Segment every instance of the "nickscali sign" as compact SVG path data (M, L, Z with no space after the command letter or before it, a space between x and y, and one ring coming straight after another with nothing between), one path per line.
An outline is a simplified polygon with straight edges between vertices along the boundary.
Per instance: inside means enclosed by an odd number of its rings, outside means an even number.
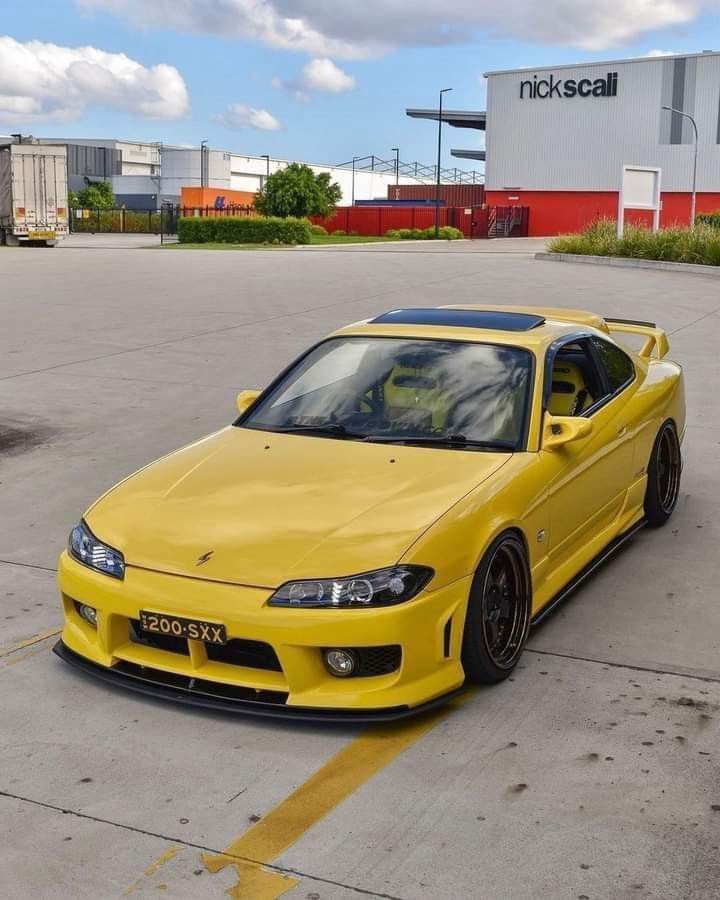
M618 88L618 72L608 72L606 76L593 79L587 78L560 78L552 74L545 78L540 78L536 75L520 82L520 99L543 99L562 98L616 97Z

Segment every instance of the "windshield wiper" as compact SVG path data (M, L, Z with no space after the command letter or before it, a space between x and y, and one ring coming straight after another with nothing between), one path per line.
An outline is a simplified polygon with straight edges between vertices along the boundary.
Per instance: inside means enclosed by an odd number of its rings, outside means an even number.
M436 445L454 447L473 447L492 451L511 452L515 450L515 443L499 440L495 441L475 440L460 434L422 435L406 435L370 434L363 439L368 442L413 444L422 445Z
M305 425L293 425L276 428L271 430L281 433L293 433L311 435L336 437L350 439L363 439L364 435L351 432L344 426L340 424L330 422L314 425L309 424Z

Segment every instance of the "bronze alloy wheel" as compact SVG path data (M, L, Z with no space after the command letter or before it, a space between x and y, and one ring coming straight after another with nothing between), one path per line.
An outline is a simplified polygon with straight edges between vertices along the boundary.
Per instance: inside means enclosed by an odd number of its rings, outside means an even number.
M527 636L530 608L530 595L526 565L521 543L516 539L508 538L495 547L484 574L481 591L482 631L485 647L492 663L500 669L509 669L514 666L523 648Z

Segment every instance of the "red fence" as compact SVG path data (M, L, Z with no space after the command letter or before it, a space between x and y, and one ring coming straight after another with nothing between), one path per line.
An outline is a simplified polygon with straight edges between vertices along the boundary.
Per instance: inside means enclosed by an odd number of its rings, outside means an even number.
M329 233L339 230L364 236L384 235L389 229L414 228L424 229L435 225L435 207L382 207L356 206L337 208L334 214L326 219L314 218L313 221L324 226ZM453 208L441 207L439 211L439 226L451 225L458 228L469 236L469 218L462 208Z
M414 228L425 229L435 225L435 208L431 206L405 207L379 206L338 207L334 214L326 219L313 218L313 222L320 224L330 233L338 231L366 236L384 235L390 229ZM439 207L439 226L449 225L458 228L467 238L485 238L497 236L528 236L528 209L517 208L518 216L513 216L513 227L504 233L496 230L490 223L494 209L484 205L471 207ZM504 214L509 209L516 208L504 208Z

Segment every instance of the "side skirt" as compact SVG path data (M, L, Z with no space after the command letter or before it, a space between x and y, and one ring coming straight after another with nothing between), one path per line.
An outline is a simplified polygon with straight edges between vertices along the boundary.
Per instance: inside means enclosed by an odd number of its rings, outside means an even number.
M531 620L531 626L534 627L540 623L598 568L622 546L636 534L646 523L644 517L613 540L596 556L577 573Z

